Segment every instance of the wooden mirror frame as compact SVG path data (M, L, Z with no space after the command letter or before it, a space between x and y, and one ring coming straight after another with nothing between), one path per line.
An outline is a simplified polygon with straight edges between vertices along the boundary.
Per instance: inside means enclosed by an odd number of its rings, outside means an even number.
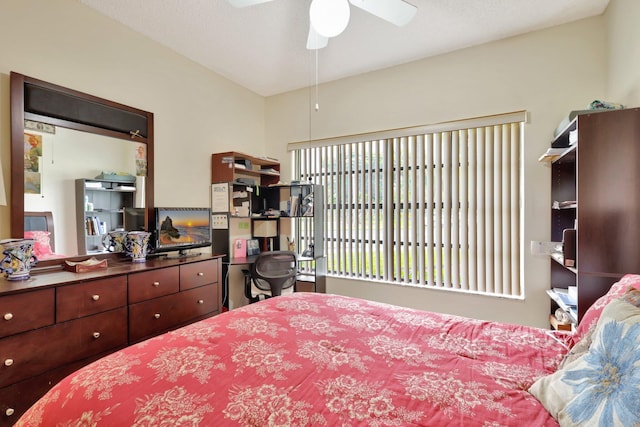
M153 113L148 112L43 81L14 72L10 72L11 150L11 185L10 206L11 238L24 237L24 127L25 119L95 134L147 144L147 172L145 188L145 230L153 224L154 198L154 138ZM55 111L45 112L46 108L41 112L25 111L25 106L33 99L27 99L28 89L39 92L41 99L47 98L49 108L64 107L70 111ZM37 264L42 267L61 265L64 259L43 260ZM142 129L127 129L127 118L147 126ZM90 109L89 120L86 115L77 114L78 108L68 108L72 102L75 107ZM86 257L88 254L79 254L68 258ZM102 254L91 254L98 257ZM113 256L112 253L103 256Z

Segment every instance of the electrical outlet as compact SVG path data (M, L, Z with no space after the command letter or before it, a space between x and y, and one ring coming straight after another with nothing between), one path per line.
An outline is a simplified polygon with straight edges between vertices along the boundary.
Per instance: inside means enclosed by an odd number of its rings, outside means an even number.
M550 242L534 241L530 241L530 253L533 255L549 255L554 252L561 250L563 244L559 242Z

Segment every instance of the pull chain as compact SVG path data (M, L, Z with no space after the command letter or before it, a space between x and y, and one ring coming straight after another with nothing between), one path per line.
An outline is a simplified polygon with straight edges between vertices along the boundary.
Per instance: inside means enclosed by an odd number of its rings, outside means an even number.
M319 111L318 88L318 50L320 49L315 49L315 112Z

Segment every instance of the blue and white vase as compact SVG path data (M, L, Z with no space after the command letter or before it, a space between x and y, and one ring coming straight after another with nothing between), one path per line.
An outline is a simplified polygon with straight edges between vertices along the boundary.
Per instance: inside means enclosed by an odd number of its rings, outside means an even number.
M31 267L35 266L38 260L33 251L35 241L32 239L4 239L0 243L3 248L4 257L0 263L0 271L4 272L7 280L24 280L30 278Z

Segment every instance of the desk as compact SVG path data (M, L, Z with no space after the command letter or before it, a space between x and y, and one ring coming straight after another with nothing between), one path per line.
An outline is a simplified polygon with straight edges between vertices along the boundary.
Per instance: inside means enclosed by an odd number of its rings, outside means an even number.
M318 271L326 272L326 258L314 258L297 255L298 276L294 289L295 292L325 292L325 274L318 275ZM224 278L222 289L222 301L223 311L229 310L231 290L229 284L231 266L251 266L259 256L257 255L241 258L233 258L222 261ZM243 274L241 286L237 288L241 290L240 298L243 302L247 301L244 295L244 276ZM313 267L310 266L313 262Z
M230 267L240 265L250 265L254 263L257 258L257 254L252 256L241 258L233 258L226 260L222 261L224 273L224 280L222 292L222 306L227 310L229 310L229 294L230 296L229 279ZM244 281L242 288L244 291Z

